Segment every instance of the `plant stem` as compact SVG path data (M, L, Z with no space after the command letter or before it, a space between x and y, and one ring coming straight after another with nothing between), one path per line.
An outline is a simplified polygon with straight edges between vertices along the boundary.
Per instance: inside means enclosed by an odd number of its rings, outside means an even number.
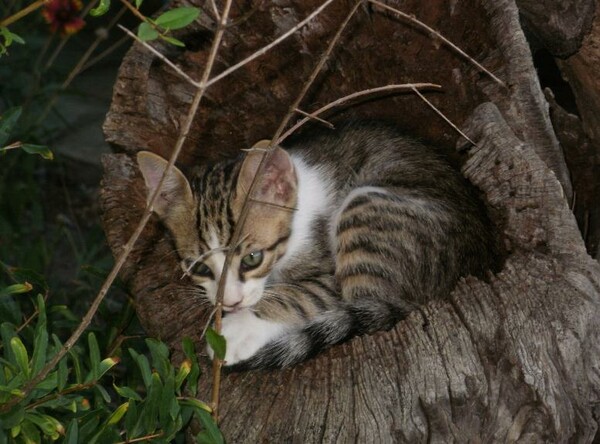
M35 2L24 8L13 15L6 18L0 21L0 26L4 27L9 25L15 22L34 11L45 4L49 0L36 0Z

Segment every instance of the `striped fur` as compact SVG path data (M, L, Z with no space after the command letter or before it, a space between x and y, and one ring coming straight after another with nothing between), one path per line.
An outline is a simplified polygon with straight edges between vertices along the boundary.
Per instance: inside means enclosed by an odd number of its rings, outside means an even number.
M337 131L313 131L310 137L298 138L278 153L278 160L268 167L265 182L258 187L268 204L254 204L243 230L243 243L237 247L226 283L226 312L223 331L228 341L227 364L239 369L290 366L355 335L390 328L417 307L431 300L446 297L462 275L482 275L495 264L495 243L491 225L481 204L462 176L435 150L399 135L395 129L379 123L351 124ZM240 213L240 206L249 184L239 185L255 172L257 160L247 157L199 169L191 181L192 199L187 198L186 184L178 180L174 194L180 193L185 203L169 200L167 208L188 207L188 214L173 216L164 210L159 215L172 233L185 268L213 303L222 264ZM258 249L264 253L263 263L253 270L242 272L244 255ZM199 261L207 265L211 272L194 277ZM150 191L148 167L140 165ZM195 222L194 234L180 224Z

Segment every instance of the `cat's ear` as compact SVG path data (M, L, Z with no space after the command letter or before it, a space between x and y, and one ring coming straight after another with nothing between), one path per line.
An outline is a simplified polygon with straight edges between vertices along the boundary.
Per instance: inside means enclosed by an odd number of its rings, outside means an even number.
M237 184L236 196L241 199L248 193L261 162L263 156L267 156L260 176L252 197L256 200L282 206L291 207L295 206L297 195L297 178L293 162L288 153L280 147L275 148L271 151L266 151L269 141L259 141L253 148L259 149L249 151L243 162Z
M183 207L190 208L193 206L193 195L189 183L181 171L174 166L170 170L162 185L161 190L154 203L153 209L162 219L169 219L169 214L175 212L179 213ZM168 163L165 159L153 153L146 151L142 151L137 153L137 160L139 168L144 178L148 192L147 199L149 200L158 186L159 182Z

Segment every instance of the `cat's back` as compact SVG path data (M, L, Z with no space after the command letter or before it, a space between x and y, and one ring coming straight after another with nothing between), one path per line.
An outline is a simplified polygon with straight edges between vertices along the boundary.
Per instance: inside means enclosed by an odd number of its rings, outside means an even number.
M311 129L307 134L297 137L285 146L294 156L298 156L309 165L318 168L333 181L337 187L367 185L374 180L379 183L417 188L442 188L451 189L463 187L461 176L448 162L441 152L435 148L421 143L405 135L393 125L375 121L345 123L332 130L327 128Z

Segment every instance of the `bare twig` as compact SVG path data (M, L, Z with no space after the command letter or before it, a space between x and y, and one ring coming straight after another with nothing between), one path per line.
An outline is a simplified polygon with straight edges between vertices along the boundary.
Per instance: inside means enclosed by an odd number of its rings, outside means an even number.
M22 390L22 396L12 398L0 406L0 412L7 412L24 397L28 395L50 372L75 344L91 322L100 305L132 250L152 214L152 207L161 190L162 184L172 168L179 155L190 130L193 120L207 87L206 80L210 75L223 34L223 26L221 25L215 35L208 60L204 69L202 85L197 90L189 109L184 123L168 163L158 184L134 232L122 249L114 265L90 307L79 325L60 349L36 376L32 378ZM225 6L221 24L224 23L227 19L232 0L227 0Z
M384 9L390 11L404 19L409 21L433 35L469 61L469 62L475 66L481 71L485 73L501 86L506 88L506 84L491 72L466 53L456 45L446 38L440 33L414 17L399 10L383 3L377 0L367 0L367 1Z
M172 62L148 43L140 39L133 33L123 26L119 24L118 27L126 33L132 38L142 45L175 71L175 72L189 83L195 87L199 87L199 83L197 82L189 76L180 68Z
M160 437L164 436L164 432L160 432L158 433L152 434L139 437L135 438L129 439L126 441L122 441L115 443L118 444L126 444L152 440L156 438L160 438Z
M0 26L4 27L9 25L17 21L23 17L38 9L40 7L44 5L48 0L38 0L24 8L13 15L6 18L0 21Z
M128 36L126 35L121 37L121 38L99 54L86 63L82 68L80 72L83 72L90 68L106 57L111 54L128 41Z
M440 85L429 83L418 83L414 84L395 84L372 88L353 93L338 99L326 105L311 113L310 112L310 117L306 117L300 120L279 137L276 143L279 144L291 135L312 118L322 114L333 108L337 107L354 100L382 93L389 92L389 93L406 91L416 89L430 89L437 90L442 89Z
M291 118L299 107L300 103L303 99L316 78L321 71L333 49L339 40L348 23L358 8L362 4L362 0L356 1L356 3L339 27L336 33L330 42L326 50L318 62L310 76L303 86L303 87L297 98L289 108L288 112L282 120L272 139L271 148L273 147L273 141L277 141L287 125Z
M444 120L456 131L470 143L475 146L478 146L463 132L447 117L434 105L427 99L413 86L412 88L413 92L431 108L437 114Z
M296 107L295 111L300 114L310 119L315 120L323 124L331 129L335 128L333 124L315 115L306 112Z
M293 34L305 25L316 16L330 4L335 0L327 0L302 21L275 40L236 64L225 70L213 78L209 80L206 86L209 86L217 82L248 63L261 56Z

